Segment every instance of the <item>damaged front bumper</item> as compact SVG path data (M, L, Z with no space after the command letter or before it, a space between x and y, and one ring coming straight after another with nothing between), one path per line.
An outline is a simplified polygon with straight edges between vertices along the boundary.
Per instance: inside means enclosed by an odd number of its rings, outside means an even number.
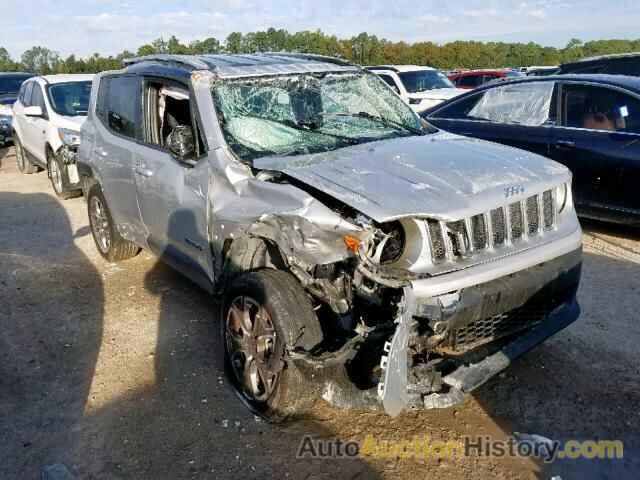
M65 144L58 150L57 155L64 170L62 178L63 180L63 188L66 190L72 190L81 188L80 181L77 164L78 150L78 145L67 145Z
M512 361L577 319L580 311L576 298L581 269L581 248L552 260L495 280L437 297L417 297L414 288L406 287L395 333L391 341L386 344L381 363L384 375L378 389L378 396L388 414L397 415L405 408L445 408L462 402L465 394L470 392L510 365ZM430 339L421 332L425 324L429 325ZM414 345L429 345L417 354Z

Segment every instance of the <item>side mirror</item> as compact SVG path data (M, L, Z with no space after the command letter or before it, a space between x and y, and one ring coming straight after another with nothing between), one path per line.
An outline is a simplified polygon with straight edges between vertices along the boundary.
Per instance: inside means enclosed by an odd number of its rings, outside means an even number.
M29 107L25 107L24 112L25 116L30 117L38 117L42 118L44 115L42 108L39 106L27 106Z
M167 138L167 148L173 157L182 162L193 159L195 155L195 145L192 127L181 125L176 125Z

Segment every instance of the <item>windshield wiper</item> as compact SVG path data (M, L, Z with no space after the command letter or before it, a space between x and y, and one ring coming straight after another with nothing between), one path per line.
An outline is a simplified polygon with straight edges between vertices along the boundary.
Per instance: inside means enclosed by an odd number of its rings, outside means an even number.
M396 129L396 130L400 129L417 135L424 135L425 133L423 129L419 128L415 128L401 123L396 121L384 118L380 116L373 115L367 112L362 111L354 114L344 113L333 113L328 115L333 116L338 116L349 117L362 118L376 122L381 124L387 127L391 127Z

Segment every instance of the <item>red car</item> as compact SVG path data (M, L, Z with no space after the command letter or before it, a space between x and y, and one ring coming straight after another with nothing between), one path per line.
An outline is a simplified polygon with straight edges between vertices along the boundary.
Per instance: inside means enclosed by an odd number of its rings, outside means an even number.
M498 80L504 80L512 78L517 78L525 76L520 72L509 69L502 69L498 70L474 70L462 72L451 75L448 77L458 88L467 89L473 89L491 81Z

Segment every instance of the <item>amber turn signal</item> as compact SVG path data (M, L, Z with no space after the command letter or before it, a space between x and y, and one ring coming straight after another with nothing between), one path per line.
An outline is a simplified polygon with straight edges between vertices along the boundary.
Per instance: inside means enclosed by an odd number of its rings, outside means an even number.
M360 239L354 236L349 235L345 235L343 238L345 244L348 250L352 251L353 253L357 253L361 245L361 243Z

